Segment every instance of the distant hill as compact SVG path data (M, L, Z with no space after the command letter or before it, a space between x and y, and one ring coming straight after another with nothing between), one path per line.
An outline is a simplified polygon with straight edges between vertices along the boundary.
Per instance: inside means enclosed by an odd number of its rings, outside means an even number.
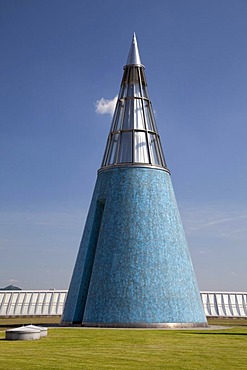
M22 290L22 289L16 286L12 285L8 285L7 287L1 288L0 289L1 290Z

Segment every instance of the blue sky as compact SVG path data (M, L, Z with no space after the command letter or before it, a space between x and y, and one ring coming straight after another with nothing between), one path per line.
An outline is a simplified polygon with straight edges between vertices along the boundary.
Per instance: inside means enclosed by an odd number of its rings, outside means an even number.
M246 148L247 126L247 42L247 0L179 0L127 1L29 0L0 0L0 175L0 287L12 283L25 289L68 288L98 170L100 166L112 115L95 113L95 103L102 98L111 100L117 95L133 32L136 32L142 61L146 68L146 76L166 159L172 174L172 178L200 290L246 291L247 273L246 265L247 255L247 161Z

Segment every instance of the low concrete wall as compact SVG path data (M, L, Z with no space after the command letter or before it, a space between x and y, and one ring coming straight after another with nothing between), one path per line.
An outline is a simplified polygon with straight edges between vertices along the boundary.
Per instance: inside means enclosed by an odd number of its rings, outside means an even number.
M62 314L67 294L67 290L24 290L20 291L0 291L0 317L13 316L61 316ZM247 318L247 292L221 292L204 291L200 292L204 308L205 313L207 317L243 317Z

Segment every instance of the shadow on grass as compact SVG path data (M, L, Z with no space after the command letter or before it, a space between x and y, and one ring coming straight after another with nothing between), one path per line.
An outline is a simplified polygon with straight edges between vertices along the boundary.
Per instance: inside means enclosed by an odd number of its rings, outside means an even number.
M188 333L184 333L182 334L197 335L217 335L232 336L246 336L247 334L247 333L219 333L199 332L194 333L190 332L186 332Z

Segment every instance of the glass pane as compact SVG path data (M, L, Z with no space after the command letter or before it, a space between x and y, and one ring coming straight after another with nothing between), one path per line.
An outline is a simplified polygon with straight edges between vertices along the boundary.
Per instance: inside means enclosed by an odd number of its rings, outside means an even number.
M142 95L141 89L139 84L132 84L128 86L127 97L133 98L134 97L141 97Z
M148 94L146 86L142 86L142 93L143 97L147 98L148 100Z
M140 99L135 99L134 102L134 128L137 129L145 130L145 126L143 114L142 104L142 100Z
M132 132L122 132L121 134L120 147L118 161L116 162L121 163L132 162Z
M119 94L119 98L122 98L127 96L128 85L126 84L125 84L121 86L121 89Z
M150 101L149 110L152 122L153 128L154 131L157 132L158 132L157 130L156 123L153 111L153 109Z
M121 85L123 85L125 83L126 84L128 80L129 70L128 68L124 68L124 71L122 80Z
M127 130L133 128L132 117L133 119L134 107L134 100L132 99L128 99L126 102L126 104L124 116L123 121L123 125L122 129L125 130Z
M144 86L148 85L147 84L145 76L144 69L142 68L139 69L140 73L141 82L143 85Z
M115 115L114 119L115 119L114 125L113 127L113 131L116 131L121 130L122 126L123 112L123 106L122 102L118 102L118 104Z
M114 113L113 120L113 122L112 126L111 131L116 131L117 129L119 119L120 109L120 105L118 102L117 105L116 109Z
M156 135L152 134L149 134L149 144L151 160L151 163L154 164L158 165L162 165L162 164L159 153L158 148L157 142L157 138Z
M134 86L135 85L132 84L128 85L127 97L134 97Z
M145 132L135 132L134 135L135 135L134 148L134 162L147 163L149 163L148 151L147 147L146 136Z
M133 67L135 68L130 68L129 79L129 81L127 81L131 84L140 82L139 81L138 70L138 67Z
M149 104L146 100L144 103L144 112L146 121L147 129L147 130L151 131L155 131L153 122L152 118L151 111Z
M157 136L157 146L159 150L161 161L162 165L165 167L167 167L166 164L163 151L159 138Z
M107 163L107 159L108 155L107 155L110 143L109 135L108 137L106 147L104 154L104 156L102 162L102 166L105 166Z
M118 146L119 134L114 134L111 139L110 150L109 149L108 159L106 165L112 164L116 163L116 161Z
M142 95L141 89L139 84L135 84L134 87L134 96L137 97L141 97Z

